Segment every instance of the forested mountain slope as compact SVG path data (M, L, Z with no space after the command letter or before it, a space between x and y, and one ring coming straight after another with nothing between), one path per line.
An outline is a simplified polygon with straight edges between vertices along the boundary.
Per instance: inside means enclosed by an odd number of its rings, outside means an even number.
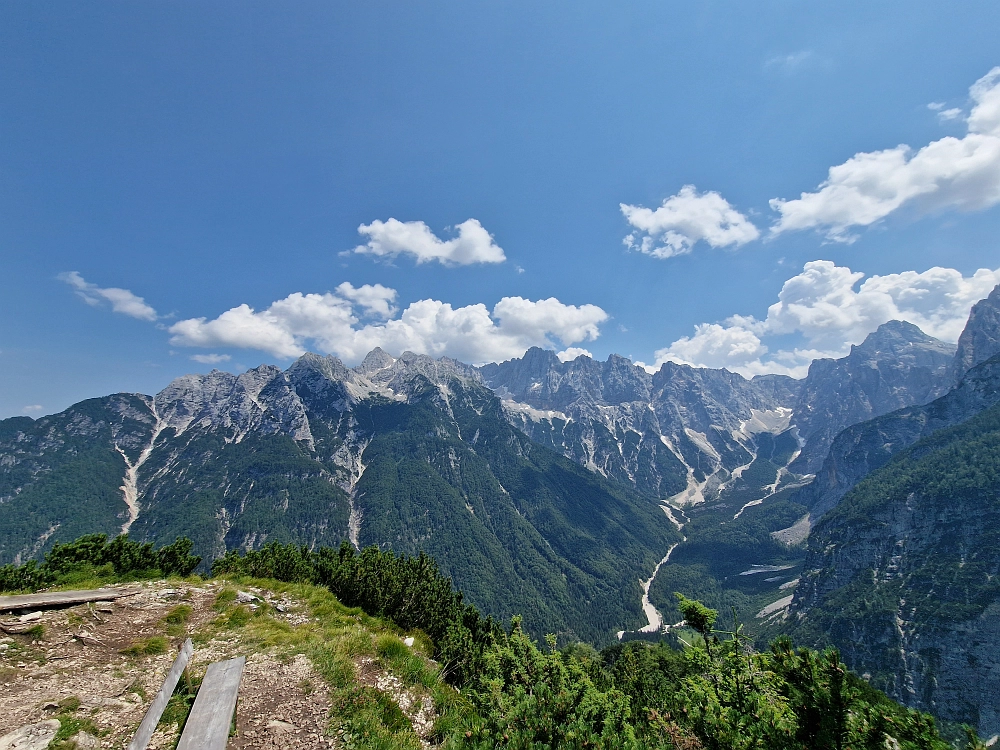
M837 645L849 666L872 675L872 683L906 704L950 720L970 723L986 736L1000 732L1000 712L995 697L1000 694L1000 405L995 405L959 425L937 431L913 444L859 483L813 528L803 574L785 628L801 643Z
M182 535L194 539L196 552L209 560L232 548L254 549L269 541L334 546L344 539L408 553L430 552L473 602L501 617L525 611L530 628L601 641L618 629L642 625L639 585L679 534L658 505L532 442L508 423L498 400L465 365L408 354L396 360L376 350L361 367L350 371L334 358L306 355L285 372L267 365L237 376L219 372L179 379L155 397L121 395L85 402L51 418L5 420L0 428L0 561L23 560L84 532L116 533L126 527L135 538L161 542Z
M815 520L835 506L848 490L870 473L884 465L893 455L934 432L963 422L1000 401L1000 357L994 357L969 370L955 389L928 404L901 409L878 418L855 425L841 432L833 442L827 457L812 483L798 492L794 499L810 509L811 518Z

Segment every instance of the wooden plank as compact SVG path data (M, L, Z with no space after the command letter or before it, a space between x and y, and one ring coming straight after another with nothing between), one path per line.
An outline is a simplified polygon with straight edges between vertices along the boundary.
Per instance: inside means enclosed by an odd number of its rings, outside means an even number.
M225 750L236 705L239 687L246 659L241 657L210 665L200 687L176 750Z
M99 601L107 601L135 595L141 592L141 588L121 589L108 589L67 591L11 596L0 596L0 611L8 611L59 606L66 606L81 603Z
M181 676L193 652L193 644L189 637L184 642L177 656L162 685L149 708L135 735L128 746L128 750L146 750L147 746L167 704L174 691Z

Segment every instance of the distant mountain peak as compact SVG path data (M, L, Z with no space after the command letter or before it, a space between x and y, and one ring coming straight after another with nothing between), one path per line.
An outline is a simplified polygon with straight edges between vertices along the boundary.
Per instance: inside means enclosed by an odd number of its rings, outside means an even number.
M378 346L368 353L361 364L354 369L358 372L365 375L370 375L376 372L387 369L395 363L395 359Z
M955 350L954 345L942 341L927 334L914 324L907 321L891 320L881 325L866 337L862 343L851 347L851 352L848 356L858 356L867 357L876 356L883 357L887 355L896 356L912 351L914 347L948 357L952 356Z
M881 325L860 344L852 346L849 354L839 359L826 358L814 360L800 389L793 420L806 443L795 465L801 473L815 473L820 467L835 436L846 427L910 405L926 403L943 394L952 384L948 373L956 347L926 334L918 326L905 321L893 320Z

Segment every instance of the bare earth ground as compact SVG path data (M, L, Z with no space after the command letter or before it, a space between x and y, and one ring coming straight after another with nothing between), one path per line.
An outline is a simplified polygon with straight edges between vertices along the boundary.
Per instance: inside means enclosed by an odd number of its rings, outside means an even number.
M23 726L62 716L91 722L98 738L93 747L125 748L168 671L184 638L208 625L217 615L212 606L224 582L210 581L195 585L161 582L145 583L140 594L109 604L87 604L29 614L30 623L44 626L44 634L0 636L0 747L6 734ZM230 738L229 748L332 748L340 745L328 732L331 702L328 687L305 655L280 655L245 645L238 630L219 633L206 643L197 641L188 671L196 679L215 661L246 655L247 661L239 695L235 735ZM428 701L413 697L394 676L363 656L355 661L359 681L390 694L410 718L423 746L434 717ZM264 590L242 588L283 611L272 614L296 627L310 620L307 606ZM122 655L121 650L154 636L166 637L170 645L165 653L135 656ZM179 731L178 726L161 724L148 747L163 750L174 747ZM163 618L180 603L192 608L188 621L166 636ZM76 739L83 748L92 738L81 734ZM19 616L0 616L3 623L18 622Z

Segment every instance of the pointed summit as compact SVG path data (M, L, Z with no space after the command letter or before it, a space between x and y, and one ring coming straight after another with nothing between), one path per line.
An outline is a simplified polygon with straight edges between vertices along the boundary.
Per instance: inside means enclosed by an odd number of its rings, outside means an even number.
M881 325L873 332L869 334L861 344L853 346L849 357L884 358L890 355L896 357L908 357L918 359L932 358L935 365L939 365L939 360L942 355L949 357L954 353L954 347L923 332L918 326L906 321L892 320ZM920 362L912 361L911 366Z
M927 403L947 391L951 384L949 370L954 353L954 346L926 334L912 323L896 320L882 324L859 345L852 346L849 355L838 359L814 359L799 390L799 397L794 409L796 426L806 443L794 467L801 473L814 473L819 470L835 436L846 427L910 405Z
M959 339L953 366L954 381L958 382L971 368L1000 353L1000 285L996 286L988 297L975 304L972 308L968 321Z
M396 360L382 349L377 347L368 353L362 363L354 369L363 375L368 376L392 366Z

